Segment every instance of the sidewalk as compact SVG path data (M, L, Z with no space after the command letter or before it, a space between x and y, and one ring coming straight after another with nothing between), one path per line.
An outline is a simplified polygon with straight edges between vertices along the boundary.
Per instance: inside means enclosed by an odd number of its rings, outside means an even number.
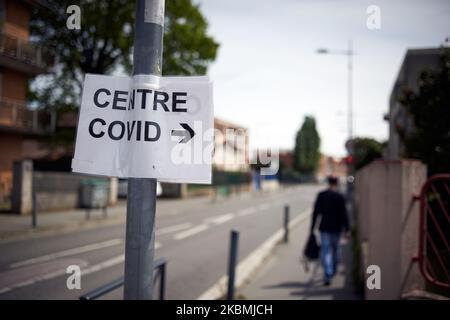
M341 263L331 285L327 287L323 286L323 273L320 262L309 263L309 270L305 271L304 264L299 261L309 232L310 219L306 219L290 231L288 244L281 243L275 249L274 253L241 289L237 291L236 297L239 299L284 300L310 300L315 299L326 300L333 299L346 300L359 298L353 293L351 269L352 270L351 246L350 242L342 243L341 248Z
M104 224L119 223L125 220L126 206L126 202L119 202L117 205L107 208L106 217L102 209L94 209L90 210L89 218L87 220L86 209L77 209L44 213L37 213L37 227L32 228L31 223L32 219L31 215L0 214L0 241L22 239L20 238L50 232L61 232L76 228L83 226L92 226L100 224Z
M31 215L19 215L11 213L0 213L0 241L20 239L24 237L40 234L43 232L61 232L74 229L80 227L86 227L93 226L124 223L126 216L126 199L121 199L116 205L108 207L106 216L105 217L103 209L91 209L89 215L89 220L87 217L87 209L81 208L48 212L37 212L37 228L31 228L32 219ZM199 197L178 199L164 198L158 199L157 204L157 210L171 214L181 211L182 208L188 207L192 209L199 208L222 201L222 199L216 198L206 197ZM239 195L243 197L250 195Z

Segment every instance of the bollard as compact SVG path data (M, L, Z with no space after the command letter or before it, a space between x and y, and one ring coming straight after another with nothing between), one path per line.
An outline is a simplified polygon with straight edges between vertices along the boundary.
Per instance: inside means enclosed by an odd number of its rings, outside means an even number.
M89 220L90 218L90 208L87 208L86 211L85 216L86 220Z
M165 291L166 273L166 263L163 263L160 268L160 292L159 294L160 300L164 300L165 298Z
M284 208L284 243L288 243L289 237L289 205L285 205Z
M237 261L238 251L238 246L239 232L235 230L232 230L230 236L230 249L229 253L228 276L228 281L227 300L233 300L234 298L234 290L235 274L235 270Z
M32 226L34 229L37 225L37 214L36 197L36 193L33 187L32 198Z

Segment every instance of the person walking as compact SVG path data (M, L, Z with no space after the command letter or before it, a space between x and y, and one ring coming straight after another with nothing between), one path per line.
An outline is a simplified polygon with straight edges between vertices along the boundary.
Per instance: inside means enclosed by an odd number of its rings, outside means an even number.
M321 218L319 227L321 244L320 254L324 272L324 285L328 286L336 272L339 258L339 242L342 231L347 239L350 236L348 215L344 196L338 190L338 179L332 175L328 179L328 188L318 194L315 202L311 226L311 234L313 234L317 219Z

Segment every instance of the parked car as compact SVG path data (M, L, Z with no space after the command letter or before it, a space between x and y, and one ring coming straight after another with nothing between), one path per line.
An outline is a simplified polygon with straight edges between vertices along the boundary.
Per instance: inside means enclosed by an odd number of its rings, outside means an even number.
M118 183L118 197L121 198L125 198L127 197L128 185L128 180L126 179L119 178ZM163 192L162 187L159 181L157 183L157 187L156 194L158 197L162 195Z

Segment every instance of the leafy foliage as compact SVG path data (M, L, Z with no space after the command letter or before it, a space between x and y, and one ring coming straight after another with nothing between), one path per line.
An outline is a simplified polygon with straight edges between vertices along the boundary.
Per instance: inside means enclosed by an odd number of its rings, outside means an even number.
M134 38L135 1L121 0L48 0L47 7L39 7L34 10L30 21L31 41L37 43L56 55L57 64L53 73L40 76L28 87L28 101L56 111L58 119L68 113L75 113L79 107L83 80L86 73L102 74L119 73L130 73L132 68L132 49ZM208 65L215 59L219 45L207 33L207 22L201 13L198 5L194 5L191 0L166 0L164 34L163 75L201 75L206 73ZM75 135L75 128L63 125L51 138L49 142L50 149L57 147L72 148ZM73 4L78 5L81 10L81 30L69 30L66 25L68 19L71 14L66 13L67 7Z
M371 162L376 159L382 157L383 151L383 144L374 139L370 138L357 137L353 139L353 155L355 170L358 170Z
M418 81L418 89L415 93L410 88L405 88L399 100L407 112L412 118L414 125L412 132L406 132L399 128L399 134L405 145L405 152L404 156L419 159L427 165L429 174L450 172L450 79L450 50L443 47L438 70L423 70L420 75Z
M132 49L134 37L135 1L123 0L81 0L77 3L71 0L47 0L48 7L39 7L34 10L30 23L31 39L55 53L57 57L58 63L54 74L41 77L30 87L29 98L48 106L58 109L67 107L74 108L78 106L82 87L84 73L107 74L116 71L130 72L132 67ZM191 0L166 1L165 20L164 51L163 73L173 75L201 75L206 73L208 64L214 60L219 46L214 39L206 34L207 28L207 23L201 13L198 5L194 5ZM66 21L70 14L66 14L67 7L73 4L78 5L81 9L81 30L69 30L66 26Z
M214 39L206 34L208 25L201 13L198 5L193 5L190 0L179 0L175 1L166 1L166 7L164 45L164 51L163 74L168 75L201 75L205 74L209 63L215 59L219 45L214 40Z

